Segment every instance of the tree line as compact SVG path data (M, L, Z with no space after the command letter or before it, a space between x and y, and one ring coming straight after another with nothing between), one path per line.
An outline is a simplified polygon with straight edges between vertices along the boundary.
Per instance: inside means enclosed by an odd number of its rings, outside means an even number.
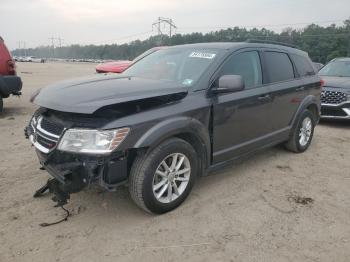
M115 60L124 59L131 60L143 52L153 47L164 45L168 46L192 43L207 42L240 42L248 39L252 39L276 41L291 44L309 53L312 60L316 62L325 63L336 57L350 56L350 19L344 21L342 25L338 26L334 24L327 26L323 26L311 24L302 29L286 28L279 33L264 28L260 29L255 28L251 29L236 27L204 33L175 34L171 38L165 35L157 36L152 36L145 40L136 40L129 43L122 44L90 45L77 45L77 44L61 47L42 46L34 48L25 49L17 49L12 52L14 56L20 56L25 53L28 55L46 58L81 59L101 59L106 60L111 59Z

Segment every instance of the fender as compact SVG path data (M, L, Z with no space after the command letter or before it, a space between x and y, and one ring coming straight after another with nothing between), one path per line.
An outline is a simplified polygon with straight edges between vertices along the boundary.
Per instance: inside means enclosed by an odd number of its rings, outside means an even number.
M315 105L317 108L319 113L320 111L320 104L318 99L313 95L307 95L300 104L299 107L293 117L290 125L292 128L296 124L298 116L299 116L301 112L311 105Z
M133 147L136 148L153 147L157 145L166 139L180 134L189 133L193 135L199 139L204 148L205 155L208 165L211 158L210 159L211 146L209 133L208 128L204 126L201 122L196 119L189 117L182 116L169 119L163 121L158 123L147 131L144 135L140 137Z

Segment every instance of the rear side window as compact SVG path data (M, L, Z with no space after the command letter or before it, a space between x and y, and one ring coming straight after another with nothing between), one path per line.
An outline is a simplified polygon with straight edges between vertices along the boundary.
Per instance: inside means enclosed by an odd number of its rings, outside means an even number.
M247 51L249 52L244 52L233 56L229 58L229 59L223 67L222 70L221 75L241 75L244 80L246 90L247 89L255 87L262 85L262 73L260 59L259 55L257 51Z
M298 73L300 77L310 76L315 75L315 72L313 67L310 61L305 57L293 54L291 56L293 60L296 67Z
M267 51L269 52L265 52L265 59L268 70L268 78L270 83L284 81L294 79L294 72L292 63L290 60L289 56L285 53Z

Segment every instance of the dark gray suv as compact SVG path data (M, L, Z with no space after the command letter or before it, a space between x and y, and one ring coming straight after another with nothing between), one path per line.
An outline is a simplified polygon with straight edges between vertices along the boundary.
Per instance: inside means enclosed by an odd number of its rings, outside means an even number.
M149 212L162 213L172 210L181 204L189 194L198 176L206 175L213 170L264 148L282 143L293 152L303 152L310 146L315 126L319 121L321 83L307 54L297 49L281 45L243 42L239 43L204 43L170 47L153 53L134 64L121 75L102 75L55 84L37 91L30 100L40 107L31 119L25 133L35 147L41 165L54 178L43 188L55 193L55 200L62 204L66 203L70 193L78 192L94 183L108 190L114 190L119 186L127 183L132 198L138 206Z

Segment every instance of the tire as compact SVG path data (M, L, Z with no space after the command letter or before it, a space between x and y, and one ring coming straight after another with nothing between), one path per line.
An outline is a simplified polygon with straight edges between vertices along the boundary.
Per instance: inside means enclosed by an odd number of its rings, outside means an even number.
M315 117L311 111L306 109L301 113L289 139L285 145L286 148L291 151L297 153L301 153L307 150L311 143L313 136L316 123ZM303 141L302 136L304 136L304 140ZM308 127L305 126L308 125Z
M3 109L3 99L1 95L0 96L0 113L2 113Z
M129 191L132 199L138 206L148 212L159 214L168 212L178 207L188 196L195 182L198 170L198 157L193 147L187 142L178 138L172 138L165 141L149 152L143 153L137 156L132 166L129 181ZM178 164L181 164L177 171L168 173L169 169L172 169L174 157L179 160ZM164 161L169 168L167 172L163 163ZM179 173L184 172L183 175ZM171 189L169 190L171 184Z

